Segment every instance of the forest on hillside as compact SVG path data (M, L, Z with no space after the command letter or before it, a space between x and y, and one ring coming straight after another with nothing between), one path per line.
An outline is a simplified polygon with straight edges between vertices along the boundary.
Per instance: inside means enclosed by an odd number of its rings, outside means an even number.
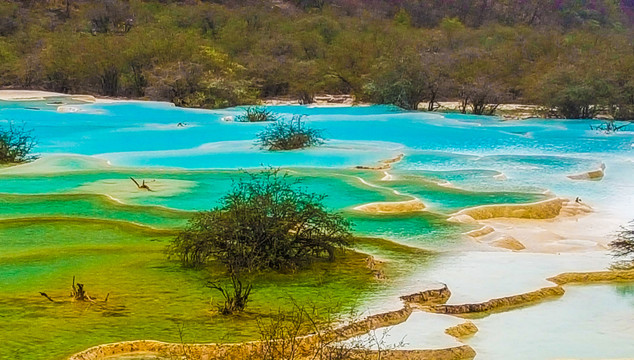
M591 118L600 112L618 119L634 119L634 0L224 0L208 1L186 0L5 0L0 3L0 87L30 89L171 101L178 106L216 108L255 103L264 98L288 96L310 104L316 94L350 94L360 101L391 104L414 110L421 103L430 103L430 111L439 100L459 101L464 112L490 114L500 102L538 104L553 110L551 116L571 118Z

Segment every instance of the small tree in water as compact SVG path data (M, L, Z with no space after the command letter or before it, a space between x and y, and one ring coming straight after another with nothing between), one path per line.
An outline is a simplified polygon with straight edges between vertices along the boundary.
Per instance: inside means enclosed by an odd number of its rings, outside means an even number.
M261 147L272 151L301 149L308 147L321 145L325 141L320 130L310 128L306 126L303 120L304 115L294 115L291 120L279 120L272 124L257 135L259 144Z
M245 282L246 276L256 271L271 269L276 270L294 269L316 258L334 259L336 249L345 247L349 244L351 224L339 214L329 212L322 203L325 196L307 192L276 170L266 170L258 173L247 173L247 177L236 182L231 190L221 201L221 205L211 210L197 213L190 221L186 229L175 238L170 247L170 253L177 256L187 265L198 266L216 259L225 266L231 281L231 286L222 286L217 283L210 283L209 287L220 290L226 302L219 308L224 315L245 310L253 285Z
M278 121L280 117L265 107L247 107L244 111L244 113L236 116L235 119L236 122L257 122Z
M613 257L619 259L612 267L616 269L630 269L634 268L634 220L626 226L622 227L620 231L616 234L616 239L609 244L612 252Z
M30 154L36 144L36 140L32 133L32 129L26 129L24 125L18 126L9 121L8 128L0 127L0 164L22 163L36 159L36 156Z

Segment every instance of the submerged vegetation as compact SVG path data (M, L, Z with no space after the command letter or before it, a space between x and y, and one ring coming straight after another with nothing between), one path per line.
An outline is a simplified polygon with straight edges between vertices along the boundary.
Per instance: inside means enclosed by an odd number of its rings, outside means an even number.
M250 173L247 178L237 181L218 207L195 215L187 227L172 243L170 251L188 265L198 266L214 261L219 261L225 266L232 283L228 287L212 281L209 286L220 291L226 302L220 307L221 313L228 314L244 310L252 290L252 284L243 284L245 277L254 272L266 270L291 270L302 266L313 259L324 257L334 260L336 250L349 246L351 224L339 214L329 212L322 203L324 196L306 192L276 170L267 170L257 173Z
M634 62L633 43L634 5L629 1L599 0L457 1L377 0L264 1L248 0L189 1L121 0L11 1L0 3L0 86L166 100L181 106L215 108L255 103L260 98L290 96L303 103L311 103L316 94L352 94L358 100L392 104L415 110L421 102L433 111L438 101L458 101L462 112L492 113L500 102L531 103L546 106L554 117L585 118L601 113L620 119L634 119Z
M27 129L25 124L17 125L13 122L9 122L7 127L0 126L0 164L12 164L30 161L36 159L37 157L31 153L36 144L36 140L31 129Z
M607 133L612 133L627 130L628 126L630 123L619 124L612 120L608 120L610 121L605 121L602 123L598 125L590 125L590 129L593 130L601 131Z
M308 147L317 146L323 144L325 140L320 130L308 127L303 120L304 115L294 115L292 119L288 120L280 119L261 132L257 134L258 142L261 147L271 151L290 150L302 149Z

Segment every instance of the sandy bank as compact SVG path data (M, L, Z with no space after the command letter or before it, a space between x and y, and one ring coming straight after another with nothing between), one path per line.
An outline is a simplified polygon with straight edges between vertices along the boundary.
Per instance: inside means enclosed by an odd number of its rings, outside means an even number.
M41 101L45 101L55 99L67 99L74 102L83 103L110 103L122 101L128 101L125 99L120 99L100 98L92 95L74 94L69 94L36 90L20 90L6 89L4 90L0 89L0 101L20 102ZM72 112L72 110L60 104L61 112Z
M77 95L60 93L34 90L0 90L0 100L5 101L19 102L20 101L44 101L55 98L65 98L79 102L94 103L100 101L92 95Z
M376 214L390 214L405 213L423 211L425 208L425 204L421 200L417 199L412 200L399 202L378 202L370 203L358 206L354 208L354 210L367 213Z
M0 90L0 100L5 101L41 101L51 97L68 97L71 95L60 93L51 92L32 90Z
M353 95L337 95L324 94L320 95L316 95L313 99L315 101L311 104L306 104L309 106L341 106L364 105L370 105L369 103L357 102ZM300 105L299 99L288 96L278 97L261 99L264 105Z
M525 104L500 104L497 108L495 114L506 120L520 120L534 118L539 118L544 116L544 106ZM461 111L461 102L455 101L444 101L438 103L438 107L437 112L451 112L453 113ZM421 103L419 106L419 110L426 110L428 107L428 103Z

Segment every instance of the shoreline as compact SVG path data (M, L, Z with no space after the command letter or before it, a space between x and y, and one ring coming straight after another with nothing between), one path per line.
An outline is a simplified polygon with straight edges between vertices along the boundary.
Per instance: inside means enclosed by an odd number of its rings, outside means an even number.
M70 94L39 90L0 89L0 101L15 102L44 101L53 98L69 98L76 101L88 103L113 103L131 101L164 102L166 101L157 101L140 98L116 98L85 94ZM284 106L297 105L319 107L335 107L364 106L381 105L365 102L356 101L353 95L336 95L325 94L315 96L313 104L300 104L298 100L289 96L285 96L266 98L260 99L260 104L254 104L254 106ZM521 120L533 118L542 118L543 106L524 104L500 104L497 112L493 115L505 120ZM443 101L438 103L439 107L430 113L459 113L459 109L460 103L456 101ZM417 111L426 112L427 104L423 102L420 103Z
M144 98L111 97L99 95L61 93L43 90L13 89L0 89L0 101L13 102L43 101L54 98L68 98L79 102L105 104L123 102L155 102L168 103L175 106L172 102L164 100L152 100ZM342 95L321 94L315 96L313 103L303 104L296 98L289 96L283 96L264 98L259 99L257 104L231 106L230 108L241 106L296 106L319 107L342 107L384 105L391 104L378 104L361 101L357 101L353 95L346 94ZM497 117L505 121L536 119L563 119L545 116L551 110L543 105L516 103L501 103L493 115L475 115ZM421 102L415 111L442 114L462 114L460 101L439 101L435 110L428 112L428 102ZM593 118L584 120L612 120L612 117L606 114L599 114ZM182 107L188 109L215 110L221 110L226 108L213 109L192 107ZM632 123L634 120L619 120ZM469 112L463 115L474 115Z

